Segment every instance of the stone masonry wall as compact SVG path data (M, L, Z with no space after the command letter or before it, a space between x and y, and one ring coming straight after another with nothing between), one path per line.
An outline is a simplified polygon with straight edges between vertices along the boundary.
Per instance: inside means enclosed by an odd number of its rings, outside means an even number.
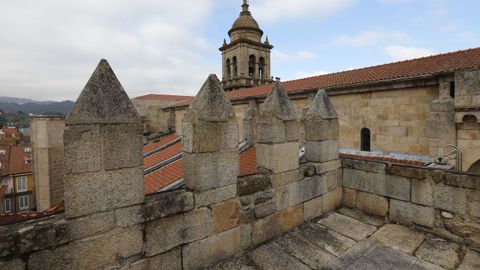
M377 216L384 217L389 221L409 225L413 225L419 228L451 239L455 241L461 241L480 251L480 177L462 173L391 164L357 159L342 159L343 173L343 186L344 190L343 205L352 208L357 208L363 211Z
M307 140L307 161L299 165L298 124L293 107L280 83L276 84L260 111L257 150L257 161L259 174L237 179L239 168L238 134L239 130L233 107L227 99L217 77L213 75L209 77L186 113L182 126L185 188L144 197L143 192L142 166L141 121L132 104L107 62L102 59L66 120L65 141L65 213L41 219L0 227L0 269L175 269L202 269L275 238L322 214L333 210L342 204L341 169L338 153L338 120L334 109L324 91L319 91L303 120L312 129Z

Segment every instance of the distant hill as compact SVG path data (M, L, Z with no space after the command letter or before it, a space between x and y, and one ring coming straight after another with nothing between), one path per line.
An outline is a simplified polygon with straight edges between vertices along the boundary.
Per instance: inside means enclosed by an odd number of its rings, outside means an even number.
M0 96L0 102L9 103L16 103L21 105L27 103L31 103L46 104L54 102L55 101L38 101L30 99L24 98L10 97L4 96Z
M4 111L9 113L13 113L22 112L27 114L46 115L64 115L68 114L73 106L74 102L70 101L54 102L53 101L45 102L32 101L24 103L10 102L5 102L0 100L0 109ZM26 100L25 98L21 100Z

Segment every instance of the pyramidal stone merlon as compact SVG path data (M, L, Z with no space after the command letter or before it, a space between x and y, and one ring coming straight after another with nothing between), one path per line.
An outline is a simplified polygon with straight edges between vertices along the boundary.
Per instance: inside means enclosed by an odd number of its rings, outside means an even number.
M335 119L339 118L334 107L325 90L318 90L318 91L306 114L307 118L311 117L315 118L319 117L326 120L329 119Z
M198 112L198 115L201 120L212 122L225 122L236 116L235 115L232 106L230 102L227 98L219 80L215 74L211 74L207 79L196 96L189 108L190 110L194 110Z
M296 120L296 112L294 107L287 94L283 88L280 82L277 81L274 86L272 90L269 94L260 110L261 115L263 118L268 117L274 117L284 121L289 121Z
M115 74L106 60L102 59L93 73L66 119L66 124L98 124L139 123L141 120L135 108Z

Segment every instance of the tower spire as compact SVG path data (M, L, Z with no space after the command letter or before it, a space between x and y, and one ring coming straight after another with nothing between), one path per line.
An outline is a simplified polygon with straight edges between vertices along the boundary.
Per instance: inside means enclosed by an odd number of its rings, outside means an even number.
M248 14L250 14L248 0L243 0L242 11L241 15Z

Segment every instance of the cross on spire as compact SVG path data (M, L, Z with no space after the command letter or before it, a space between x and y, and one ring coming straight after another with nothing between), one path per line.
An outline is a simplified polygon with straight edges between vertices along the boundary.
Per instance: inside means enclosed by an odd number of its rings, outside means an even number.
M242 13L249 13L249 7L248 0L243 0L242 11Z

